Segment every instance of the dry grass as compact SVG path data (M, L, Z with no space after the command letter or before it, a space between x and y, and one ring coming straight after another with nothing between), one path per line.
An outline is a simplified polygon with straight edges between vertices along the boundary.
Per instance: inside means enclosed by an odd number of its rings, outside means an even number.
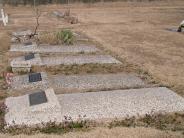
M172 88L179 94L184 95L184 46L183 35L173 32L166 31L165 28L177 27L177 26L183 18L183 11L184 1L174 0L176 1L162 2L151 2L139 3L135 2L131 3L127 2L112 3L89 5L70 5L73 13L77 14L79 19L80 23L76 25L70 25L49 15L52 11L60 9L66 9L66 6L61 6L57 5L51 6L41 6L42 14L40 21L40 31L45 30L53 30L57 31L60 28L69 27L75 30L86 34L103 45L104 49L109 50L117 54L120 58L125 59L130 63L138 65L145 72L153 77L156 82L159 82ZM60 136L39 134L34 136L24 136L26 135L15 136L15 138L32 137L44 138L49 137L97 137L112 137L150 138L164 138L169 137L173 138L184 137L180 135L172 132L161 131L150 128L122 128L116 128L110 129L104 128L97 128L92 131L83 133L81 132L73 132ZM34 17L32 17L32 8L28 7L8 7L4 8L10 13L12 20L9 26L5 28L0 27L1 31L1 50L6 51L7 49L8 41L7 37L2 37L2 31L7 30L14 30L20 28L25 28L32 29L35 25ZM2 52L1 56L0 69L1 73L6 70L7 58L6 60L7 52ZM78 67L72 67L68 74L71 74L80 71L77 69L72 69ZM67 74L66 69L62 69L58 68L58 72L62 72ZM91 71L84 67L84 73ZM7 135L0 135L1 138L8 137ZM3 86L2 81L1 84Z
M31 136L25 135L9 136L11 135L0 135L1 138L125 138L123 137L130 138L180 138L184 137L180 134L172 132L172 134L170 131L166 132L150 128L146 128L140 127L134 128L118 127L110 129L106 128L102 128L100 127L88 132L80 132L82 131L76 132L72 132L62 135L55 135L37 134Z
M79 28L75 28L76 30L85 32L89 36L101 43L103 47L115 53L130 63L137 65L142 69L150 74L157 81L165 85L170 87L174 90L181 95L184 95L184 48L183 35L178 33L166 31L165 28L172 28L177 26L183 18L183 10L182 6L184 5L184 1L173 1L169 3L165 2L141 3L128 3L119 3L118 6L116 2L110 6L105 5L103 8L99 6L87 8L80 9L76 9L72 10L79 14L79 18L83 24Z
M45 71L49 74L53 75L60 74L70 75L73 74L88 74L105 73L109 73L126 72L135 72L135 70L134 66L128 66L124 64L120 65L114 64L103 64L105 65L97 64L89 64L79 65L76 64L72 65L60 65L52 67L51 65L50 67L44 66L40 67L36 66L33 67L32 72L39 72L44 70Z
M39 42L45 44L49 44L54 45L58 44L58 41L55 33L46 32L42 32L39 36Z
M4 32L6 33L2 33L1 31L0 36L0 60L1 58L0 63L0 100L2 100L7 96L6 92L7 88L7 85L6 85L3 73L7 71L8 55L7 51L8 51L10 44L10 39L8 33Z

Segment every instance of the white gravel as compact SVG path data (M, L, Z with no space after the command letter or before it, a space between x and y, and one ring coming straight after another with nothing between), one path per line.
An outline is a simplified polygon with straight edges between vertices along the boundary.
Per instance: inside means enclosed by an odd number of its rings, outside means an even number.
M22 90L20 89L33 88L31 89L39 88L43 89L44 87L44 89L49 87L49 80L46 73L42 72L41 73L42 81L36 82L31 82L30 84L29 80L29 76L27 74L25 75L15 76L12 78L11 87L13 89Z
M91 91L91 90L95 91L111 89L136 88L144 87L148 87L148 84L146 84L139 78L134 74L116 73L118 74L106 74L86 75L56 75L47 77L46 73L43 72L41 73L42 77L42 81L39 82L29 83L28 79L28 75L24 75L14 76L11 85L12 89L18 89L18 90L26 88L46 88L51 87L58 90L56 91L58 92L60 91L65 92L78 92Z
M167 113L171 112L184 111L184 98L183 98L172 91L164 87L158 88L150 88L136 89L122 90L106 91L85 93L67 94L61 94L56 97L52 89L47 90L46 93L49 103L44 103L39 105L29 106L28 95L17 97L10 97L6 99L5 103L8 108L8 111L5 116L5 120L8 125L19 125L23 124L31 126L37 124L50 122L62 122L66 116L71 117L75 121L79 119L79 116L86 116L85 119L96 120L111 119L129 117L133 116L142 115L161 112Z
M29 105L29 99L28 95L26 95L18 97L10 97L6 99L5 103L8 109L8 111L5 116L5 120L7 124L7 126L22 125L26 124L24 125L32 126L38 124L52 122L57 121L61 116L61 108L59 103L57 97L54 92L53 89L48 89L45 91L48 102L46 103L41 104L32 106Z
M116 73L118 74L105 74L87 75L56 75L51 78L50 78L52 85L53 88L59 88L59 90L72 91L78 91L97 90L101 90L125 88L130 88L143 87L147 85L139 78L134 74Z
M42 63L42 61L39 54L35 54L34 56L36 56L34 58L29 60L25 60L25 56L17 57L12 60L10 64L12 68L13 67L20 67L18 66L23 67L21 66L25 64L32 65L41 65Z
M19 37L20 36L30 35L32 32L31 30L22 30L24 31L20 31L12 32L12 35Z
M183 98L172 91L164 87L159 87L161 88L148 88L138 89L120 90L108 91L94 92L86 93L68 94L58 95L59 100L62 108L61 109L61 116L69 116L73 118L71 119L77 120L79 115L83 116L85 115L87 120L88 119L92 119L93 120L97 119L123 118L129 116L137 116L137 114L142 115L148 114L152 112L158 113L159 112L163 112L167 113L169 112L184 111L184 98Z
M20 63L20 67L22 67L22 64L39 65L37 66L45 65L49 66L62 65L71 65L76 64L80 65L85 64L92 64L90 63L99 64L120 64L122 63L113 57L109 55L85 55L69 56L71 55L62 56L52 57L54 56L46 57L40 57L38 53L37 55L34 59L29 60L25 61L24 56L15 58L11 61L11 67L14 67L16 65L17 68Z
M85 52L83 53L96 52L100 50L96 48L97 47L90 45L92 46L82 45L67 46L49 45L43 45L45 46L41 45L40 46L32 45L25 46L18 44L14 45L16 44L12 45L11 46L10 51L15 52L27 52L44 53L76 53Z
M120 64L122 63L113 57L109 55L78 55L76 56L69 56L53 57L43 57L42 60L42 64L45 65L51 66L58 65L67 65L78 64L78 65L94 63L94 64L98 63L99 64Z

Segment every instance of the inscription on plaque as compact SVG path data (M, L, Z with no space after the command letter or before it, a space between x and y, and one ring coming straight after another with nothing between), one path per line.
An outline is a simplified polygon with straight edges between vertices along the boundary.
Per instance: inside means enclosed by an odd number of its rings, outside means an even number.
M35 58L35 57L34 53L31 53L25 56L25 60L30 60L34 58Z
M29 82L35 82L42 81L41 73L31 73L33 74L29 74Z
M44 103L48 102L47 101L47 98L45 92L43 91L39 91L41 92L37 92L29 95L29 100L30 106L37 105Z

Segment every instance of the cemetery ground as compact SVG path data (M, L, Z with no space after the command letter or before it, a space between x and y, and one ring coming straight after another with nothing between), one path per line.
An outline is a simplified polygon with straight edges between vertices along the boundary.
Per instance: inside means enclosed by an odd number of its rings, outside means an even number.
M70 25L64 21L51 16L52 11L66 9L66 6L53 5L51 6L41 6L40 8L43 14L40 19L40 31L56 31L61 28L70 28L75 31L81 32L89 37L98 48L120 60L124 64L111 66L107 65L100 65L96 64L48 67L41 68L37 67L32 68L34 72L43 71L47 72L49 75L62 74L69 75L82 74L127 72L130 73L136 73L147 82L159 86L166 86L178 94L184 97L184 43L183 39L184 35L179 33L166 31L167 28L176 28L183 17L184 9L183 11L184 2L176 0L177 1L147 2L134 2L128 3L124 2L112 3L101 3L92 5L75 4L77 5L70 5L71 11L79 17L79 24ZM161 137L183 137L184 127L183 121L184 119L182 112L181 114L173 114L153 116L148 116L139 120L132 118L122 121L114 121L107 125L99 125L99 128L93 126L83 130L84 132L76 132L68 133L62 136L69 137L121 137L125 136L134 137ZM35 22L32 12L32 8L28 7L14 7L16 8L7 7L5 8L13 19L7 27L0 27L0 45L1 58L0 68L1 74L10 70L9 65L9 58L15 56L8 51L10 47L10 40L9 33L18 29L30 27L30 28L34 28ZM2 102L6 96L12 96L11 93L7 93L7 88L2 75L0 78L0 97ZM44 135L39 133L38 137L47 137ZM1 134L0 137L8 137L8 135ZM25 137L24 135L14 136L17 137ZM75 131L78 129L73 129L70 131ZM144 128L141 126L148 127L150 128ZM138 126L135 128L131 127Z

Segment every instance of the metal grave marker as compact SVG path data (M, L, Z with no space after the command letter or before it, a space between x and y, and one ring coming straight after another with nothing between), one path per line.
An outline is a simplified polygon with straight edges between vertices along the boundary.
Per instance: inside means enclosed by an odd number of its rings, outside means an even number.
M46 95L44 91L39 91L41 92L37 92L29 95L29 100L30 106L32 106L42 104L47 102L48 101Z
M35 58L35 57L34 53L31 53L25 56L25 60L30 60L34 58Z
M41 73L31 73L33 74L29 74L29 82L35 82L42 81Z
M25 46L32 45L32 42L25 42L23 45Z

